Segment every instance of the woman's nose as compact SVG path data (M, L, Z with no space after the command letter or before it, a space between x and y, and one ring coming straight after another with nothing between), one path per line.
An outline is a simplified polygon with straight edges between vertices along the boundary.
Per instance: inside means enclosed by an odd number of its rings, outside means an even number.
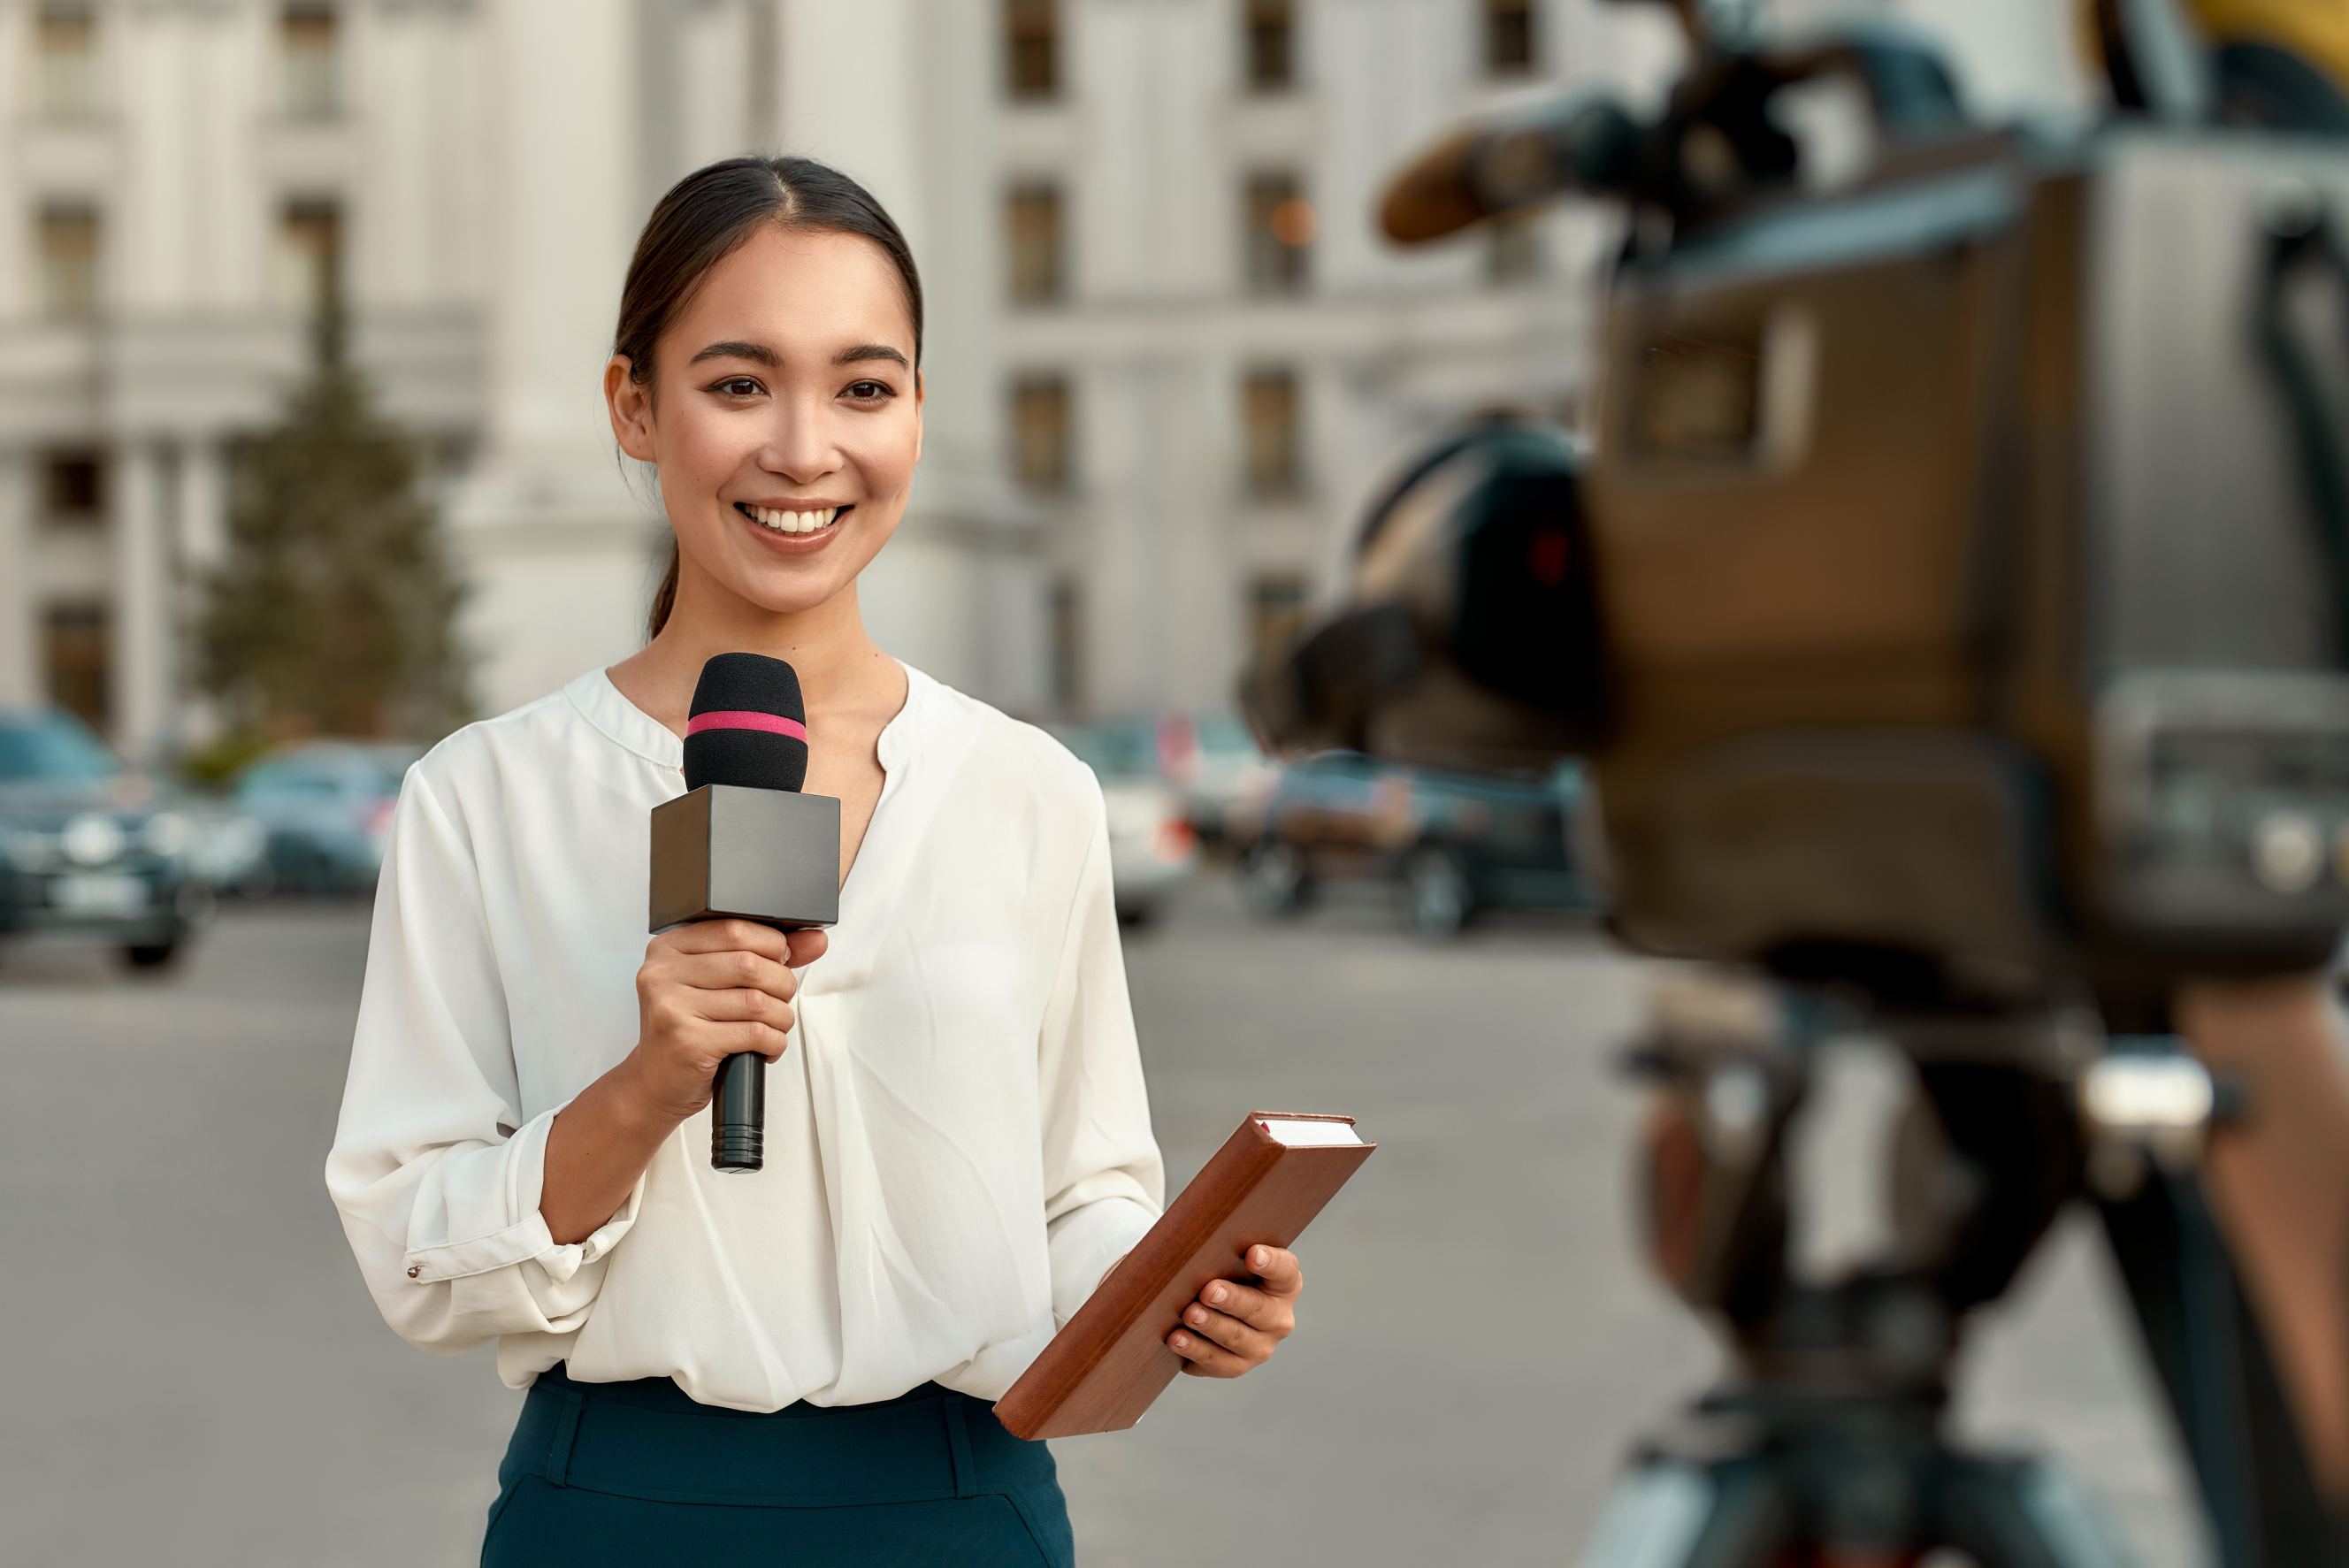
M802 483L828 473L840 466L839 453L829 421L820 407L794 407L784 410L758 457L763 469Z

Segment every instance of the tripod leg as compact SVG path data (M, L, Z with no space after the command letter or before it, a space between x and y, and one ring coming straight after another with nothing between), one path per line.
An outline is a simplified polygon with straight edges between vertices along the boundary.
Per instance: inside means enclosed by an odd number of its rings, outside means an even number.
M2194 1470L2221 1568L2349 1561L2349 1526L2332 1517L2313 1479L2268 1349L2199 1185L2185 1178L2158 1177L2134 1197L2101 1205L2106 1232L2154 1369L2158 1373Z
M1636 1461L1609 1498L1580 1560L1580 1568L1775 1568L1792 1540L1795 1520L1792 1501L1759 1460L1748 1459L1705 1465L1666 1456L1651 1456Z
M1941 1542L1962 1552L1981 1568L2126 1568L2129 1561L2092 1498L2064 1471L2046 1460L1954 1458L1940 1492L1939 1532Z

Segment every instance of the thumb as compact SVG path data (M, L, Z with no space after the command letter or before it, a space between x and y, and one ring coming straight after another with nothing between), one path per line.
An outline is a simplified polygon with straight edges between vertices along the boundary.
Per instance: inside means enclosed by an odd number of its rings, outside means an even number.
M818 927L790 932L787 941L787 966L795 968L807 965L823 954L828 948L828 933Z

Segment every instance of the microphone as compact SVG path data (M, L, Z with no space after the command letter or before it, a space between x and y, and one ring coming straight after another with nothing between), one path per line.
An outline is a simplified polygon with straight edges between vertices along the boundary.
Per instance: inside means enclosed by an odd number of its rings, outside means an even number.
M1578 96L1462 128L1437 142L1389 182L1379 215L1383 232L1398 243L1412 244L1444 237L1495 213L1535 204L1571 190L1616 191L1629 183L1640 155L1641 130L1629 114L1612 99Z
M802 793L808 763L804 708L795 670L784 661L745 651L718 655L705 663L694 694L684 749L685 794L656 807L652 814L649 919L653 934L683 922L730 917L751 920L784 931L833 924L838 918L840 802L836 798ZM711 1165L722 1172L755 1171L762 1168L765 1060L757 1051L727 1056L713 1082Z

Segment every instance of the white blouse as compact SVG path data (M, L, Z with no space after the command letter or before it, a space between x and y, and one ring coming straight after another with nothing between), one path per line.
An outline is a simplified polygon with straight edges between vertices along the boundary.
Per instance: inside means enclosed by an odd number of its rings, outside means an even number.
M542 699L455 732L409 768L388 832L342 1112L324 1175L367 1286L390 1326L419 1347L453 1354L496 1336L502 1381L519 1388L560 1359L583 1381L670 1376L698 1402L749 1411L877 1402L931 1379L983 1399L999 1398L1163 1210L1164 1190L1115 923L1103 797L1092 773L1050 736L907 666L909 696L877 741L885 779L822 957L802 969L789 1048L767 1074L764 1170L742 1175L711 1171L708 1109L675 1129L618 1212L584 1242L557 1245L539 1211L547 1129L564 1104L632 1050L638 1029L635 978L647 945L649 811L683 790L680 738L624 696L599 666Z

